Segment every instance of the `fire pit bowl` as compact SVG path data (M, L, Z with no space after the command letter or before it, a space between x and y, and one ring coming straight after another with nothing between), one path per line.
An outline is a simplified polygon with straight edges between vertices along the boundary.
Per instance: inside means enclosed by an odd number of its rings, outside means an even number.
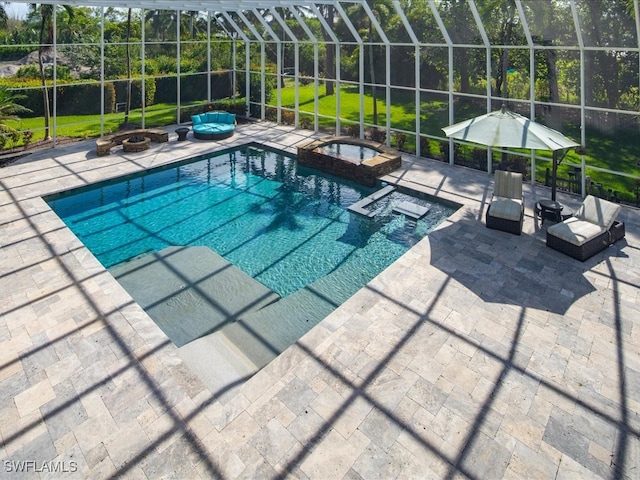
M137 135L131 135L128 139L124 139L122 142L123 151L128 152L138 152L143 151L148 149L150 145L150 137L144 137L146 136L135 134Z

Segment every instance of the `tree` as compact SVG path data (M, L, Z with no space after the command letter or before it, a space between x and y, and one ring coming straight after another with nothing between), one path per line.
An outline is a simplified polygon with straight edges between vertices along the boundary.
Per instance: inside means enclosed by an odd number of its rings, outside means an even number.
M183 40L185 37L192 40L196 38L198 33L202 33L206 32L206 26L203 22L199 11L185 11L187 12L182 12L181 19L182 30L188 32L188 38L183 34Z
M369 45L369 65L370 79L372 87L373 117L373 124L378 126L377 92L376 83L375 67L378 62L377 55L378 49L373 45L377 37L372 19L370 16L367 21L367 34ZM391 8L385 0L366 0L378 24L386 24Z
M480 44L479 37L475 24L475 21L469 8L466 0L448 0L442 2L440 6L442 19L452 39L454 44ZM461 92L470 92L471 76L471 70L478 64L471 61L471 53L473 49L466 47L460 47L455 49L455 58L454 67L459 79Z
M541 30L532 32L532 36L535 43L548 47L554 45L556 42L558 28L557 15L560 7L556 7L550 2L533 2L529 7L532 11L533 25L537 26L541 26ZM543 70L546 83L548 87L548 101L552 103L559 103L560 99L558 80L557 57L557 50L545 49L543 52L543 69L539 68L538 70Z
M145 16L146 21L150 22L156 40L167 41L167 32L171 31L171 26L175 26L177 12L168 10L148 10Z
M325 63L325 92L326 96L335 94L335 84L334 80L336 76L335 63L337 45L334 44L330 35L326 32L325 28L322 28L322 34L325 41L326 48ZM335 23L335 7L328 4L320 6L320 10L327 24L332 28Z
M8 22L8 18L6 10L4 6L5 2L0 2L0 28L6 28Z
M580 5L579 14L582 20L581 24L583 37L587 46L599 48L598 50L592 49L585 49L585 78L587 82L585 94L587 104L616 108L619 102L621 94L627 87L621 79L622 67L624 57L630 58L629 53L620 51L616 48L625 45L633 45L637 42L634 21L629 17L626 0L593 0Z
M376 76L377 70L385 68L386 63L378 58L380 49L375 43L380 41L374 24L374 20L379 25L388 25L390 21L391 12L393 8L387 0L367 0L367 4L373 14L374 18L371 18L364 9L359 4L355 4L347 10L350 20L360 35L366 41L366 50L360 52L353 50L353 54L364 54L368 67L368 80L371 85L371 90L373 110L373 124L378 125L377 95Z
M30 112L31 110L19 104L18 101L27 97L23 95L16 94L5 86L0 85L0 140L1 146L5 145L7 138L10 138L15 141L20 138L20 133L6 122L19 120L19 117L15 114Z
M39 41L38 50L38 61L43 94L44 123L45 127L44 136L45 140L51 140L50 129L50 112L49 95L48 91L43 57L45 52L51 49L50 45L52 45L54 38L53 25L54 5L46 4L30 4L30 9L33 14L40 15ZM64 5L63 7L67 14L69 23L73 20L74 10L72 6Z
M503 22L500 34L500 42L506 46L513 44L513 34L516 10L514 0L507 0L506 4L502 5L506 13L505 17L506 21ZM509 48L503 48L501 54L500 67L497 72L496 81L496 85L497 95L509 98L508 85L509 55Z

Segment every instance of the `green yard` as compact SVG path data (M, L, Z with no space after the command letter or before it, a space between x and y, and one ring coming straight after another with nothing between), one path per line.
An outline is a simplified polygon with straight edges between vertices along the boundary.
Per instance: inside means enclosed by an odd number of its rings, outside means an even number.
M595 182L603 184L604 188L617 191L624 200L632 202L636 200L636 178L610 174L593 170L591 167L623 172L638 177L638 162L640 158L640 138L627 130L608 134L595 130L588 130L586 148L587 175ZM420 108L422 134L443 137L442 127L448 125L448 105L444 95L440 98L423 98ZM80 138L96 137L100 135L100 115L95 115L57 116L56 129L59 137ZM415 97L411 94L394 92L392 96L391 117L391 128L413 132L415 128ZM343 127L359 123L361 106L359 90L355 87L342 88L340 100ZM147 108L145 114L147 127L176 124L176 106L168 104L159 104ZM320 129L332 130L335 124L336 108L336 97L324 95L324 85L319 88L318 106ZM315 93L313 84L298 87L300 118L311 120L313 114ZM26 118L12 124L16 129L34 131L32 142L44 139L44 122L41 118ZM423 155L436 158L442 157L441 140L431 139L422 145ZM105 114L105 133L117 131L124 118L124 113ZM567 177L570 168L568 164L581 164L581 157L571 150L559 170L559 177ZM295 106L294 87L289 86L281 90L281 105L292 110ZM373 102L371 94L365 93L363 102L365 123L373 124ZM481 114L476 108L458 105L456 111L459 121ZM478 153L476 148L462 145L456 154L460 156L460 163L470 160ZM378 124L384 122L386 111L384 100L385 91L381 88L378 92ZM580 139L580 128L569 124L559 128L563 133L575 139ZM543 182L545 170L551 163L539 159L536 163L536 179ZM404 150L415 151L415 135L407 134ZM141 110L132 110L129 121L135 124L141 124ZM551 152L536 152L539 157L551 158ZM270 101L271 107L276 105L275 90ZM391 141L395 146L398 137L393 136ZM494 161L500 160L496 152Z

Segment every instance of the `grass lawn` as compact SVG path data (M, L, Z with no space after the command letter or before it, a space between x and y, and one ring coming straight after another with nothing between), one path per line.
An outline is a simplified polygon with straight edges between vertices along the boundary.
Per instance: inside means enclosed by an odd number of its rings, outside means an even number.
M594 171L591 167L619 171L638 176L638 160L640 156L640 137L627 130L608 133L588 128L586 146L586 172L594 182L602 183L604 188L616 191L626 200L635 202L636 179ZM423 94L420 103L421 134L445 138L441 128L449 124L448 115L448 96L444 94ZM58 135L62 137L79 138L89 138L100 136L100 115L76 115L72 116L58 116L56 126ZM391 128L411 132L415 131L415 94L392 89ZM341 116L343 123L358 123L360 119L361 99L358 88L354 86L342 87L340 98ZM147 108L145 114L145 126L158 127L176 123L177 106L170 104L158 104ZM322 84L319 89L318 105L320 128L332 130L335 126L336 108L336 95L324 95L325 88ZM8 124L19 130L29 130L33 132L32 142L44 139L44 120L40 117L22 119ZM298 87L300 116L313 116L315 92L313 83ZM456 122L484 113L476 104L456 104ZM117 131L124 118L124 113L105 114L105 133ZM571 150L559 169L559 176L567 178L570 164L581 165L581 157ZM368 91L363 98L364 123L373 124L373 98ZM282 107L293 109L295 105L294 88L291 84L281 90ZM378 125L386 121L385 89L378 89ZM580 126L567 123L559 129L568 136L575 139L580 139ZM440 148L442 141L429 138L427 156L437 157L441 155ZM552 165L540 159L536 164L536 179L543 182L546 168ZM406 134L405 150L415 151L416 135ZM141 124L141 110L130 111L129 123ZM460 152L463 157L470 159L474 147L462 146ZM537 151L537 156L551 159L551 152ZM274 91L269 105L276 106L276 95ZM528 157L529 151L522 151ZM392 144L397 140L393 137Z
M74 115L70 116L56 116L56 127L57 135L61 137L78 138L85 138L98 137L100 133L100 115ZM176 123L176 105L158 104L147 108L145 114L145 126L150 127L157 127ZM13 122L6 122L12 127L22 131L29 130L33 132L32 141L44 140L44 117L39 117L21 119ZM119 125L124 121L124 112L105 114L105 133L115 132L119 129ZM130 111L129 122L135 124L142 124L141 109Z

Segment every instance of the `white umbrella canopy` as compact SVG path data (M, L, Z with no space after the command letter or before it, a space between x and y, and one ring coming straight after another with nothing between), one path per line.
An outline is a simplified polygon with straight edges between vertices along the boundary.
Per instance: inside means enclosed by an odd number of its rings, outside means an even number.
M556 192L556 174L558 162L556 151L579 146L581 145L561 133L509 110L504 105L500 111L496 111L454 124L442 129L448 137L494 147L515 148L538 150L553 150L552 198L555 202Z
M519 148L538 150L557 150L579 146L580 144L565 136L561 133L518 114L510 111L503 106L501 110L486 114L446 127L442 129L448 137L489 146Z

